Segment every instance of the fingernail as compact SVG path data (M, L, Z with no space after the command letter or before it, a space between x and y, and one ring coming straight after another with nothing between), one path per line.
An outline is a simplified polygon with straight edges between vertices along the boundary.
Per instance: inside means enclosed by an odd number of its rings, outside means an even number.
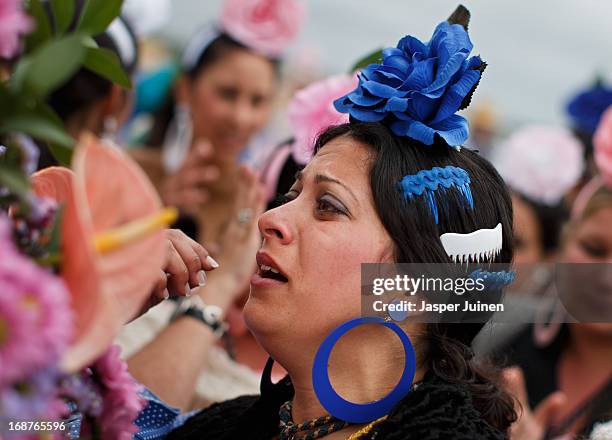
M168 290L166 287L163 292L163 296L164 300L165 300L169 299L170 295Z
M200 270L197 275L199 286L204 286L206 283L207 278L206 274L204 270Z
M188 282L187 284L186 282L185 289L185 295L188 297L192 296L191 295L191 289Z
M214 268L218 268L219 267L219 263L215 260L210 256L210 255L206 257L206 261Z

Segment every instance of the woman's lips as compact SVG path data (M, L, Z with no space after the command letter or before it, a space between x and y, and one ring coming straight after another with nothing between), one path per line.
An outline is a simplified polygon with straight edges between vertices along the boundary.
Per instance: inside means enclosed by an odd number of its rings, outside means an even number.
M280 267L270 255L263 251L259 251L256 255L256 259L258 270L251 278L251 285L254 287L277 287L286 284L289 280ZM262 272L262 266L266 270ZM274 274L270 272L273 270Z
M256 287L276 287L285 285L287 282L282 281L271 278L264 278L258 273L253 274L250 280L251 286Z
M258 251L256 255L256 261L258 269L258 274L262 275L264 271L272 271L276 274L279 275L287 281L289 280L289 278L282 269L270 255L263 251Z

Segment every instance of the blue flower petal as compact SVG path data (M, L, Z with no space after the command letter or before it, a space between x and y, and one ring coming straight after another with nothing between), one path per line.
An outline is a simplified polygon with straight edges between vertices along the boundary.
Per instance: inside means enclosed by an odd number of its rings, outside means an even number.
M432 58L415 64L413 69L410 75L402 86L402 90L408 89L415 90L422 90L432 83L436 71L434 71L437 60L438 59Z
M369 110L362 109L355 107L351 107L348 112L350 116L360 121L365 122L380 122L386 117L386 113Z
M391 128L394 133L399 136L406 136L416 140L426 145L432 145L434 141L434 135L435 133L433 129L418 121L414 120L408 121L396 121L391 124Z
M480 56L473 56L468 59L465 66L465 69L476 69L480 67L483 62Z
M462 145L468 137L468 124L466 119L458 115L452 115L451 117L433 127L428 126L419 121L414 120L410 121L396 121L391 124L391 128L394 133L399 136L407 136L421 142L426 145L433 145L436 134L443 138L446 143L451 146L455 146Z
M423 55L427 55L429 51L427 46L415 37L409 35L404 37L398 42L397 47L411 57L417 53L422 53Z
M439 24L435 31L429 44L430 48L434 55L438 56L443 64L447 63L452 56L457 53L465 53L465 56L469 55L473 47L468 34L462 26L457 24L450 25L447 21Z
M384 108L385 112L405 112L408 107L408 103L407 99L403 98L393 97L388 100Z
M411 114L415 115L415 119L424 122L431 120L435 115L439 105L440 100L435 98L431 98L422 94L416 93L411 96L409 107Z
M390 98L399 95L401 92L394 88L385 84L373 81L365 81L360 85L367 91L375 96L386 98Z
M382 84L392 88L393 89L398 89L404 83L403 77L399 77L393 73L394 68L388 68L389 72L381 70L374 73L372 77L369 81L376 83Z
M388 80L391 82L398 82L402 83L405 76L404 72L396 72L394 68L388 67L390 68L384 70L382 69L376 72L372 80L376 80L384 82Z
M335 109L340 113L348 113L353 104L351 102L346 96L344 96L335 100L334 100L333 104Z
M403 51L398 48L390 47L391 48L387 48L383 49L382 53L383 59L384 61L387 57L396 56L405 56L405 55L404 51Z
M357 105L367 107L373 106L378 104L384 100L385 98L368 95L363 94L361 90L357 89L345 96L352 102Z
M400 112L392 112L392 115L397 119L403 121L409 121L414 120L415 116L414 114L413 116L409 110L408 111ZM410 100L407 100L408 104L410 103Z
M455 114L444 120L432 125L432 127L439 136L442 137L449 146L460 146L466 141L469 135L469 127L468 122L464 117Z
M445 65L439 65L439 66L435 81L431 85L420 91L425 94L434 92L447 85L449 81L452 77L461 67L463 62L466 58L467 54L462 53L458 53L453 55Z
M411 68L411 64L409 60L403 53L400 57L396 55L387 57L383 62L384 66L390 66L400 70L401 71L406 71Z
M464 73L461 79L450 87L443 96L436 115L431 122L433 124L442 121L458 111L464 98L470 91L480 78L482 72L475 70L469 70Z
M467 139L468 131L467 120L455 114L482 74L478 68L482 62L478 57L468 58L473 46L463 26L442 22L435 30L429 42L424 43L411 36L406 36L399 41L396 48L383 49L383 64L372 64L363 69L359 76L359 85L355 90L333 103L339 112L350 113L351 119L367 122L377 122L388 120L391 128L397 135L410 137L427 145L432 145L438 136L451 146L460 145Z

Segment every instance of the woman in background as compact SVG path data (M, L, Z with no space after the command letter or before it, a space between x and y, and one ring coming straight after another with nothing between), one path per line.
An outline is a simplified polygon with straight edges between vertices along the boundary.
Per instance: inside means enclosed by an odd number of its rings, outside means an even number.
M262 185L251 171L239 168L239 157L245 147L268 121L280 77L280 56L298 31L303 9L294 1L279 2L238 0L225 2L219 22L200 31L188 44L183 57L184 73L176 87L177 104L175 118L166 137L162 158L166 176L161 179L160 190L166 203L175 205L185 212L191 213L197 224L198 240L213 248L220 267L203 281L197 293L203 304L190 304L175 311L173 305L166 305L143 317L124 332L121 339L128 351L130 372L167 402L182 409L201 406L242 394L257 392L260 372L267 357L251 336L236 330L244 327L240 304L233 303L247 290L250 275L255 271L254 253L261 240L254 221L265 207ZM224 348L215 345L220 333L202 320L193 319L194 307L205 312L209 306L215 306L217 324L229 320L230 329L223 339ZM263 20L254 16L261 10L267 11ZM206 176L212 170L215 174L213 184ZM150 371L151 362L158 364L158 371ZM180 369L173 361L181 358ZM172 325L165 326L174 314ZM179 347L175 342L178 338L183 342Z
M612 172L610 159L612 151L612 110L608 110L602 119L594 140L596 162L602 174L581 191L574 205L571 220L565 233L559 261L566 264L559 266L557 292L564 308L572 319L582 323L561 324L563 317L545 326L538 324L525 330L500 351L508 363L521 368L510 368L506 373L509 390L518 397L523 407L523 415L513 430L512 440L540 440L565 435L569 438L579 435L600 439L607 438L605 434L596 434L599 429L610 433L610 428L596 427L598 423L610 422L612 417L612 287L609 267L612 260L612 233L609 226L612 221Z
M568 217L568 210L565 197L579 182L585 168L581 144L568 129L560 127L541 125L528 125L514 133L494 150L492 162L512 190L515 238L515 255L514 262L518 264L534 264L554 259L559 245L562 227Z

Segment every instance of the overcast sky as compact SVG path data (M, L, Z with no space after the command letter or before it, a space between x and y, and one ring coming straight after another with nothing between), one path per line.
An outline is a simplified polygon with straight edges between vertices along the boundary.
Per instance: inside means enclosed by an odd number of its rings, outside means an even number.
M475 46L474 53L482 56L489 64L474 102L487 100L493 103L505 126L528 121L535 122L565 122L563 106L572 92L591 82L597 72L612 80L612 2L605 0L467 0L463 2L472 12L470 34ZM362 55L380 46L394 45L401 36L410 33L424 40L428 40L436 24L449 16L458 3L450 0L302 0L308 5L309 19L295 47L317 47L321 64L325 71L332 73L344 72ZM215 17L221 5L221 0L172 0L173 11L163 33L177 42L183 42L199 26Z

